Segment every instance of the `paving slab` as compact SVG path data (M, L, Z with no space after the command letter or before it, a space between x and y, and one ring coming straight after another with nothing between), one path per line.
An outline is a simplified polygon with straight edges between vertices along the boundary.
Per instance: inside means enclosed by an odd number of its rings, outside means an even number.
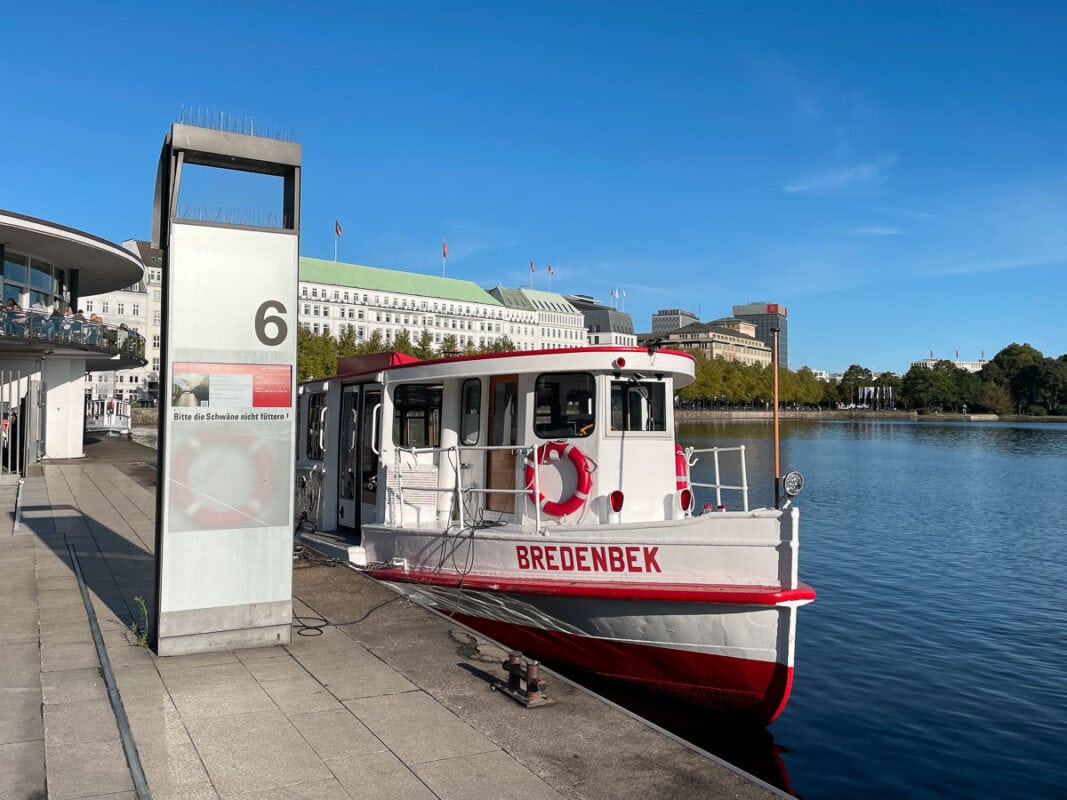
M402 693L346 701L346 705L358 719L394 753L407 764L415 764L496 750L495 744L420 690Z
M354 800L436 800L435 795L418 776L393 753L386 751L359 756L330 760L327 765Z
M334 777L289 720L278 709L253 713L194 718L187 721L190 736L206 767L213 784L221 795L264 790L317 780L324 780Z
M69 800L133 790L134 786L120 742L117 737L113 740L59 745L48 744L45 749L49 800Z

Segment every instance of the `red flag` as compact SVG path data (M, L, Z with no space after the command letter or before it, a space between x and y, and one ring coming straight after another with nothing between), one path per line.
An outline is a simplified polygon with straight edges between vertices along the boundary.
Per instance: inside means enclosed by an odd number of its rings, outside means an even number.
M548 265L547 272L551 275L555 274L555 271L551 265Z
M530 264L530 270L532 274L535 270L534 263L532 260Z
M443 257L446 258L448 254L448 250L446 241L443 238L442 243Z
M342 235L342 226L336 218L335 221L335 233L338 238Z

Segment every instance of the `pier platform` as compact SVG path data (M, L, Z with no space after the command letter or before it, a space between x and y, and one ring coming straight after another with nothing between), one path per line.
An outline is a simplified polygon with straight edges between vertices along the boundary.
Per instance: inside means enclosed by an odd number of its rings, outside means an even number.
M527 710L490 686L502 677L503 650L349 569L313 555L294 559L293 637L290 646L160 658L138 641L154 597L155 451L119 438L86 443L86 458L34 468L21 487L0 485L0 738L0 797L14 800L255 798L265 800L432 800L557 800L613 800L685 797L752 799L787 796L550 673L546 673L553 705Z

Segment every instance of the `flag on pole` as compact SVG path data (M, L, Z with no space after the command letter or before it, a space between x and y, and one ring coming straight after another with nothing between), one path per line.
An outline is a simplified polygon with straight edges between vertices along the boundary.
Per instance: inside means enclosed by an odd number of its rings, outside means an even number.
M555 271L552 265L548 265L547 270L549 275L554 275Z
M534 263L532 260L530 263L530 272L533 273L534 273L535 269Z
M342 234L342 227L338 220L335 217L335 235L339 238Z
M447 244L445 240L443 238L442 243L442 248L443 258L447 258L448 252Z

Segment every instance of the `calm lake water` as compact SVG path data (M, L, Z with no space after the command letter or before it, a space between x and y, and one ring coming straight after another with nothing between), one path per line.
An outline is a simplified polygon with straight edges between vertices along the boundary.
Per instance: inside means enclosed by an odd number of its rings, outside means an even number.
M794 689L788 707L766 734L726 736L713 721L673 720L676 730L731 761L805 798L1067 797L1063 748L1067 738L1067 515L1062 498L1067 487L1067 426L1047 425L831 422L783 423L782 470L799 469L807 483L796 504L801 508L800 575L819 592L815 603L800 610ZM748 472L755 506L772 503L770 423L685 423L679 425L678 441L697 446L749 443Z

